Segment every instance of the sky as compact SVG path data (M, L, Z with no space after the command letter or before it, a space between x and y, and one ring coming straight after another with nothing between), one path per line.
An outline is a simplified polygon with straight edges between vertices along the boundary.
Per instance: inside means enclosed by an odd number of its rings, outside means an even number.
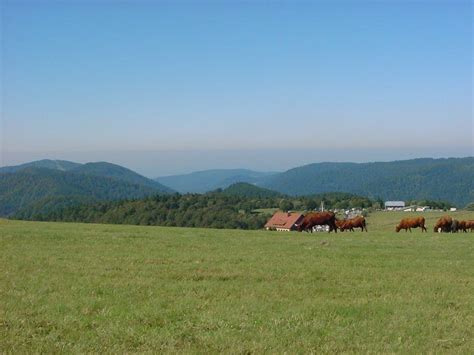
M121 164L151 177L214 168L245 168L276 171L318 161L373 161L426 157L474 156L473 89L473 7L471 1L450 0L416 1L395 0L273 1L125 1L97 0L43 1L1 0L1 96L0 167L43 158L66 159L80 162L107 161Z

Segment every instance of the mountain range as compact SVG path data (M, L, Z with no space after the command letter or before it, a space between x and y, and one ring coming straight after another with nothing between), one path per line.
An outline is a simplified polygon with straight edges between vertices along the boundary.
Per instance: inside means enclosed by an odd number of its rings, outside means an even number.
M386 200L437 200L446 201L462 207L474 201L474 157L461 158L437 159L427 158L388 162L360 163L316 163L294 168L284 172L259 172L243 169L225 169L201 171L189 174L161 177L153 180L118 165L104 162L82 164L58 160L43 160L16 166L0 168L0 216L8 216L24 208L41 210L48 206L69 205L82 202L87 202L141 198L152 195L180 192L202 193L232 186L224 193L233 193L253 197L284 195L312 195L330 192L342 192Z
M437 159L427 158L387 162L355 163L316 163L294 168L281 173L260 173L248 170L208 170L195 173L157 178L156 180L180 192L193 192L200 193L220 188L224 188L236 182L245 182L287 195L310 195L331 192L343 192L387 200L440 200L450 202L459 206L464 206L468 203L474 201L474 157Z
M317 194L327 192L346 192L373 198L380 198L384 200L436 200L447 201L463 207L468 203L474 201L474 157L461 158L437 159L426 158L388 162L360 163L323 163L311 164L289 170L285 172L268 177L257 182L257 185L289 195L298 195Z

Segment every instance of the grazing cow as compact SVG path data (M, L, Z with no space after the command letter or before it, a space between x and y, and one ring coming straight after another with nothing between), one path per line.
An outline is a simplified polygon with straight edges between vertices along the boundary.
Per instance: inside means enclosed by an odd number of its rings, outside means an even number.
M338 221L336 221L336 224L341 232L343 232L346 230L350 230L348 231L354 232L354 228L352 226L350 221L348 220L343 220L338 223Z
M467 231L469 228L471 232L474 231L474 220L469 220L464 223L466 223L465 227Z
M451 217L447 216L443 216L437 221L433 229L435 233L436 232L450 232L452 227L452 223L453 221Z
M396 232L398 233L401 229L405 229L406 233L409 230L411 233L411 228L414 228L421 227L423 233L424 230L426 232L427 230L425 226L425 218L423 217L416 217L414 218L405 218L400 221L399 225L396 226Z
M354 231L354 228L361 228L361 232L365 230L367 233L366 221L364 217L362 216L358 216L351 219L343 220L336 220L336 224L337 226L342 232L346 230Z
M342 220L336 219L335 223L336 223L337 228L341 231L348 229L352 231L354 231L348 225L348 220Z
M312 231L313 226L322 225L328 225L330 233L333 229L337 234L336 218L334 213L329 211L323 212L312 212L305 215L303 219L299 225L297 225L297 230L301 232L302 231Z
M467 225L468 221L459 221L458 224L458 231L462 231L462 232L466 233L468 228Z

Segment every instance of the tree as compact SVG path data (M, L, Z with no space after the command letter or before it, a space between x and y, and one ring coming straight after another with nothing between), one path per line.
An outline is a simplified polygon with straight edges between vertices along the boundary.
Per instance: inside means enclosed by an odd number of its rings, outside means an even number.
M289 211L293 209L294 207L293 203L291 201L283 199L283 200L280 201L279 208L283 211Z
M318 207L318 203L314 200L313 199L309 200L306 204L307 211L308 210L313 210L317 208Z

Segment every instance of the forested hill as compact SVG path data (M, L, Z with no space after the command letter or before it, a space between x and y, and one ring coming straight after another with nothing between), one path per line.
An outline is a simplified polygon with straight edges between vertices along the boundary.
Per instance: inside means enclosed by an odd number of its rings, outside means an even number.
M176 191L158 182L143 176L127 168L114 164L106 162L94 162L82 164L69 161L44 159L44 160L35 161L15 166L9 166L0 168L0 174L17 172L32 168L42 168L57 171L68 171L74 173L95 176L111 178L122 181L152 188L161 193L172 193Z
M1 168L0 173L0 216L9 216L22 209L38 209L42 208L46 210L60 206L64 206L102 201L140 198L151 195L171 193L174 191L159 183L120 166L108 163L96 163L80 164L64 161L44 160L13 167Z
M114 179L152 188L162 193L173 193L174 191L170 188L158 182L143 176L131 170L118 165L106 162L97 162L93 163L87 163L74 168L70 172L112 178Z
M291 195L303 195L314 194L332 191L348 192L373 198L381 198L385 200L437 200L448 201L462 207L474 201L474 157L465 158L435 159L419 159L389 162L363 163L316 163L292 169L260 180L258 185L272 190Z
M241 183L236 183L231 185L222 191L223 194L230 195L246 197L264 198L267 197L277 197L283 195L278 192L274 191L247 183L239 182Z

